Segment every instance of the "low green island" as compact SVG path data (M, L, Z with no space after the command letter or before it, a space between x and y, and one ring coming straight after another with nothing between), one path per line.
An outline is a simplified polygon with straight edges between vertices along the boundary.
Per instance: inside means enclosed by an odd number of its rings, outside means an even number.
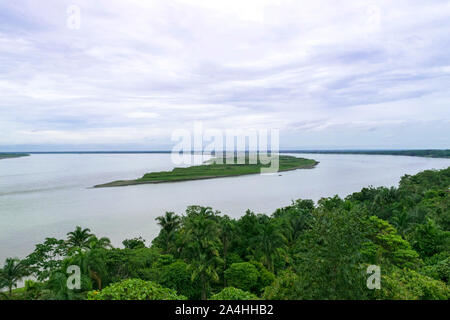
M217 178L255 174L260 173L262 168L268 168L270 165L262 163L258 157L256 164L251 164L247 156L244 164L240 164L236 156L232 164L228 163L225 158L222 164L211 161L201 165L186 167L179 167L175 168L171 171L151 172L138 179L132 180L120 180L94 186L93 188L126 186L130 185L164 183ZM308 169L313 168L320 162L310 159L300 158L291 156L279 155L279 167L278 172L289 171L299 169Z
M4 159L8 159L22 157L29 156L29 154L23 153L0 153L0 160Z

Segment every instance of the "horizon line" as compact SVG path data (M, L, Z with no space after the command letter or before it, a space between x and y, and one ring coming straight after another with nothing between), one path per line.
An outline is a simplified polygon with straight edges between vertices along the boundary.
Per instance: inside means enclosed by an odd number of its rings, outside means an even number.
M72 154L81 153L86 154L101 153L105 154L112 153L110 154L130 153L128 154L137 153L164 153L164 154L173 152L170 150L96 150L98 151L93 150L87 151L89 150L55 151L1 151L0 149L0 153L5 154ZM379 152L388 151L386 152L395 151L449 151L450 149L434 148L425 148L403 149L372 149L354 148L349 149L284 149L278 150L279 153L298 152L296 153L319 152ZM259 152L261 151L234 150L224 150L220 152L247 152ZM191 153L206 152L203 150L193 150L189 152ZM270 152L270 150L264 150L264 152ZM183 153L182 151L177 153Z

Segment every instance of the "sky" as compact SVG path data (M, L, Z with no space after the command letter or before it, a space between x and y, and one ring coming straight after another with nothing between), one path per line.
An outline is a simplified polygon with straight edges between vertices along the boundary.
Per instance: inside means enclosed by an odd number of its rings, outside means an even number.
M281 149L394 149L450 148L450 1L383 0L371 1L228 0L164 1L16 0L0 2L0 151L145 150L168 150L174 145L170 135L177 129L192 130L194 123L202 123L205 128L250 130L257 129L279 129Z

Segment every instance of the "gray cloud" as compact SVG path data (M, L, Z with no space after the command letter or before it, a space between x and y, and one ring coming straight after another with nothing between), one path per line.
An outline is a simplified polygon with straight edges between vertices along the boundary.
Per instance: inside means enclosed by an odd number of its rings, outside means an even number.
M238 1L101 1L94 3L86 0L37 2L28 0L0 3L0 148L57 148L137 148L150 149L170 145L170 135L173 129L184 127L190 129L193 121L204 121L206 125L218 128L279 128L282 133L281 147L308 147L449 147L450 45L450 4L444 1L347 1L338 5L333 1L254 0ZM73 31L67 27L67 7L73 3L81 8L81 28ZM411 135L428 138L428 144L422 139L410 139Z

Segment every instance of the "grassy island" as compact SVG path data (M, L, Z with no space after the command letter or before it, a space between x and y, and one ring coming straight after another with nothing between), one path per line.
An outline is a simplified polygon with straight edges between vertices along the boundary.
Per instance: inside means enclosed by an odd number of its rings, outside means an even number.
M259 158L255 164L251 164L247 156L244 164L238 164L238 158L234 158L233 163L227 163L225 158L222 164L211 161L202 165L187 167L179 167L175 168L171 171L151 172L138 179L132 180L121 180L95 186L96 188L103 187L114 187L140 184L159 183L174 182L205 179L219 178L224 177L237 176L260 173L262 168L271 166L270 165L262 164ZM278 172L300 169L307 169L315 167L318 163L316 160L301 158L290 156L279 155L279 167Z
M29 156L29 154L23 153L0 153L0 160L3 159L7 159L16 158L20 157Z

